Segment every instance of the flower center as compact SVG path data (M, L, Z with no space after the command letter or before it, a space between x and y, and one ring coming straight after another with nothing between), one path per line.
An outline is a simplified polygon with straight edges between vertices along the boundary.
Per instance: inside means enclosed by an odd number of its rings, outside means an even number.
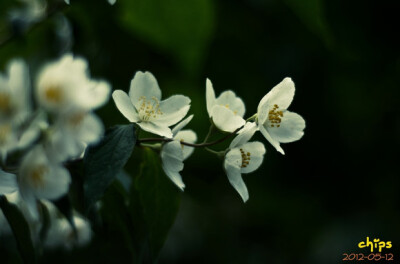
M0 111L5 112L3 113L7 113L10 109L10 98L8 94L4 93L0 93Z
M39 165L36 167L31 171L30 178L35 188L38 188L43 186L43 180L44 182L43 176L48 172L48 168L44 165Z
M274 104L274 107L270 110L268 114L268 118L270 122L270 126L273 127L280 127L281 119L283 116L283 111L277 111L279 108L280 107L276 104Z
M6 143L8 135L10 134L11 130L11 126L6 124L5 125L1 125L0 128L0 145L4 145Z
M246 153L241 147L240 149L241 154L242 158L242 161L241 168L245 168L249 165L251 158L251 153L249 152Z
M143 121L150 121L157 118L158 115L162 115L163 113L160 108L160 105L158 99L154 96L149 100L144 96L142 96L139 100L140 104L140 107L138 111L139 113L139 118Z
M45 96L48 101L55 103L61 103L63 98L63 93L59 86L52 85L48 87L47 87L45 91Z
M235 115L237 115L237 112L239 111L235 110L230 109L230 108L229 104L224 104L226 105L221 104L221 106L226 107L226 108L231 110L234 114Z

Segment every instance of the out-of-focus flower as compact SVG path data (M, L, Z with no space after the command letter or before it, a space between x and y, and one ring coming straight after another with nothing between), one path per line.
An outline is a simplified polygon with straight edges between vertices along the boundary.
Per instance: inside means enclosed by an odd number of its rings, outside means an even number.
M77 109L88 111L100 107L108 101L110 90L110 85L104 81L95 81L91 79L88 74L88 66L86 61L81 58L75 58L70 54L66 54L57 61L50 63L40 72L37 83L36 90L36 96L40 105L48 111L59 114Z
M180 173L183 169L184 166L183 161L185 160L193 153L194 149L193 147L183 145L180 142L195 143L197 139L197 136L195 132L191 130L180 130L183 128L190 122L193 117L193 114L175 126L172 130L174 140L165 144L162 148L160 153L162 161L162 166L164 171L174 184L183 191L185 186L182 180Z
M119 110L129 121L137 124L144 130L154 134L170 138L173 136L172 132L169 126L173 125L180 121L187 113L190 107L190 100L188 97L181 95L174 95L165 100L161 101L161 91L155 78L149 71L144 73L139 71L135 75L131 82L129 97L123 90L117 90L113 92L113 98L116 105Z
M4 122L7 121L13 124L18 124L22 121L29 115L31 110L30 93L30 82L28 70L27 66L24 61L19 59L15 59L8 64L7 71L7 75L0 74L0 122Z
M67 193L71 179L69 173L61 164L51 161L47 156L42 146L41 145L37 145L29 152L23 158L18 175L18 180L19 190L23 199L24 199L31 214L34 218L38 217L36 202L37 199L56 199Z
M255 171L262 163L264 155L266 151L264 145L260 142L248 142L253 135L257 131L257 127L255 123L246 123L246 125L235 139L231 143L224 159L224 167L228 177L228 180L240 195L244 202L248 201L249 196L247 188L242 178L242 173L249 173Z
M280 153L284 154L284 150L280 147L280 143L287 143L299 140L304 135L305 121L301 116L287 110L293 99L295 91L295 87L291 78L285 78L282 82L277 85L267 94L263 97L258 106L257 113L257 122L259 129L264 136Z
M228 132L232 132L245 124L243 117L245 113L245 106L241 98L237 97L233 91L224 91L217 99L211 82L208 78L206 81L206 98L207 110L210 118L212 118L213 122L217 128L223 131Z
M116 2L116 0L107 0L107 1L110 5L114 5ZM63 0L66 2L64 3L70 4L70 0Z
M47 209L49 213L50 219L51 224L48 231L43 245L47 248L63 248L69 250L73 249L75 247L81 247L87 245L91 240L92 236L92 232L90 224L87 220L82 217L75 212L73 212L73 220L76 230L76 234L67 219L63 216L53 204L46 201L42 201L42 203Z
M16 180L16 176L13 174L5 172L4 171L0 169L0 195L8 194L14 192L18 189L17 181Z

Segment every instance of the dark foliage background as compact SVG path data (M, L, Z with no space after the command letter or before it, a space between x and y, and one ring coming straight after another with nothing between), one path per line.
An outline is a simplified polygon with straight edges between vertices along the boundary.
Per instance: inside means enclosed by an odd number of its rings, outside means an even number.
M55 14L29 31L0 46L0 68L4 68L10 58L24 57L36 71L46 61L56 58L68 50L88 59L92 76L108 80L114 88L128 91L130 81L137 70L149 70L156 76L165 97L177 93L188 95L192 100L191 113L196 114L190 125L202 140L208 130L208 118L205 105L205 78L211 78L217 94L228 89L234 90L246 103L247 117L255 113L260 98L286 76L292 77L296 85L296 95L290 110L301 114L306 120L305 136L298 142L284 145L286 156L279 154L258 134L256 138L266 143L267 151L265 162L257 172L244 176L251 198L245 205L226 179L220 161L200 149L186 162L183 177L187 186L182 198L179 213L160 256L160 263L341 263L344 253L358 253L357 244L367 237L393 241L392 253L398 252L400 241L400 206L398 156L400 125L398 105L400 64L397 12L394 3L378 1L278 0L131 0L118 0L114 7L101 0L71 1L71 6L60 7L72 27L73 43L60 36L59 16ZM89 248L66 253L50 252L40 261L47 263L125 263L130 261L123 241L98 234ZM127 122L111 102L98 112L107 127ZM7 20L7 11L15 2L7 0L0 3L0 26L2 37L11 34ZM128 171L134 171L135 159L128 162Z

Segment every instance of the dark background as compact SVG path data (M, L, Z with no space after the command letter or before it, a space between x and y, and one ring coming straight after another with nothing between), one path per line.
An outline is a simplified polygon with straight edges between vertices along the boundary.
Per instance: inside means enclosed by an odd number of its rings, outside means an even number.
M227 180L222 168L222 162L200 148L185 163L183 178L187 186L182 197L181 208L160 257L160 263L341 263L344 253L369 253L357 248L357 244L369 237L393 242L393 248L382 253L395 253L395 260L399 258L400 210L398 155L400 124L398 107L400 66L398 9L388 1L260 0L157 0L120 0L112 7L102 0L71 1L71 5L58 7L69 21L74 39L70 44L58 26L60 15L55 14L29 31L0 46L0 66L2 70L10 58L23 57L31 64L34 73L42 63L55 58L69 50L88 59L92 77L107 79L117 89L128 91L130 81L137 70L149 70L156 76L165 98L178 92L192 98L191 111L195 116L189 127L197 132L201 141L209 129L205 101L205 78L211 78L217 95L230 88L246 103L246 117L253 115L261 98L285 77L292 77L296 86L296 95L289 109L302 115L306 121L305 135L300 141L283 145L286 155L280 155L259 133L254 138L265 143L267 150L263 166L254 173L244 176L251 197L245 205ZM99 251L98 240L90 247L62 256L49 254L47 262L84 263L127 262L123 255L117 255L116 251ZM111 101L98 112L107 127L127 122ZM2 3L0 28L3 37L11 34L7 20L7 11L14 3L8 0Z

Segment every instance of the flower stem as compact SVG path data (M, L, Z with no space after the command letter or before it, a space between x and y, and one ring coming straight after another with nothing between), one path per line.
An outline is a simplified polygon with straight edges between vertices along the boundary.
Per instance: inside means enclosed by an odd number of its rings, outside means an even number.
M210 125L208 133L202 143L206 143L209 138L213 132L215 127L213 123L210 124L212 125Z
M184 145L192 147L206 147L215 145L220 143L228 139L234 135L241 130L244 126L241 126L231 133L217 140L210 142L198 143L200 144L190 143L182 141L181 144ZM138 138L137 143L142 144L145 142L170 142L174 140L171 138L142 138L144 139L139 139Z

